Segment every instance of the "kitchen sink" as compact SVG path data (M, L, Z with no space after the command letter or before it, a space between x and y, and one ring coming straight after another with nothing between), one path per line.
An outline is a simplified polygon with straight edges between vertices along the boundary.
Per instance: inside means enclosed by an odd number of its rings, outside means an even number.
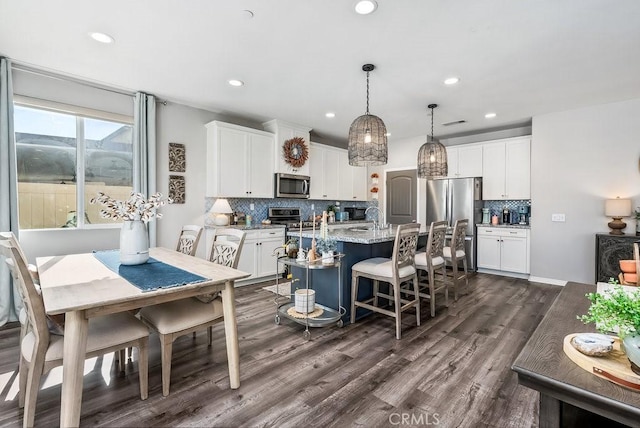
M374 230L373 227L369 227L361 226L359 227L352 227L348 228L349 231L356 232L368 232Z

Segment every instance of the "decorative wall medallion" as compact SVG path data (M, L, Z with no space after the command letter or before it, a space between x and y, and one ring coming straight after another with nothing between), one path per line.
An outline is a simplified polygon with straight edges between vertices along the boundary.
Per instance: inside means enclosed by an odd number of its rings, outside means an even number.
M171 175L169 177L169 189L168 196L172 199L174 204L184 204L186 199L185 188L185 176Z
M285 141L283 147L283 154L285 161L293 167L298 168L303 166L306 162L308 158L308 153L309 153L307 145L304 139L300 137L295 137Z
M186 172L186 148L184 144L176 143L169 143L169 172Z

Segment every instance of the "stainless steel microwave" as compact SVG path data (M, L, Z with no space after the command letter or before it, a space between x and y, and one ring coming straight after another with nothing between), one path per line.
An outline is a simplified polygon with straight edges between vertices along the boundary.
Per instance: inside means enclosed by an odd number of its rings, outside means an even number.
M279 173L275 173L275 198L293 198L308 199L310 196L309 189L310 191L310 177L301 175Z

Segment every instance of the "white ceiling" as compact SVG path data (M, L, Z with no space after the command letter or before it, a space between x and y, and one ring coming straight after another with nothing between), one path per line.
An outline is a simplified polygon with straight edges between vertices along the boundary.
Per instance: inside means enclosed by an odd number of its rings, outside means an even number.
M48 0L0 0L0 54L22 63L125 89L146 91L164 99L260 122L276 118L312 127L318 136L344 142L351 122L365 111L365 63L372 63L370 112L384 119L392 140L426 134L430 128L427 103L440 104L435 113L435 135L442 137L527 123L535 115L640 97L640 0L378 0L379 8L373 15L359 16L353 11L354 0L113 0L106 2L67 0L59 3ZM86 35L93 30L108 33L117 41L111 45L98 44ZM443 79L457 75L462 81L454 87L444 86ZM226 82L233 77L245 81L245 87L233 88ZM441 124L463 119L467 124L445 127ZM483 117L492 110L498 116L490 121ZM337 115L331 120L324 117L329 110ZM252 10L255 17L248 19L244 10Z

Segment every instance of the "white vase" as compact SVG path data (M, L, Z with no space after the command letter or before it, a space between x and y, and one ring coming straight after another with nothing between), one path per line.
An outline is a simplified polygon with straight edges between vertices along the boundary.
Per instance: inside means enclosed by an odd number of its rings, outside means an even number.
M123 265L136 265L146 263L149 257L149 244L148 233L146 225L142 220L135 220L133 221L125 221L122 226L120 234L120 263Z
M322 264L333 264L334 262L334 252L332 251L322 252Z

